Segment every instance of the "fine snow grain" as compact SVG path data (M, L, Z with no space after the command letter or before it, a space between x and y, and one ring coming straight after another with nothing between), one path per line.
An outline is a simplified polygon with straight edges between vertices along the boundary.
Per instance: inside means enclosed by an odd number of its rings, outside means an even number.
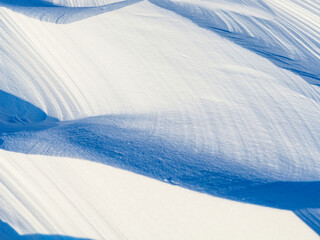
M234 1L179 0L73 1L0 1L0 90L0 144L4 161L8 163L8 155L28 159L36 153L38 159L59 164L46 171L40 160L33 163L43 174L43 182L33 168L27 171L54 200L59 197L44 182L61 171L70 172L81 162L91 169L90 175L77 175L78 181L86 181L94 189L96 169L110 169L100 163L120 168L168 183L211 195L203 195L128 173L133 180L119 177L112 180L115 184L119 181L133 181L138 178L169 190L158 196L162 202L157 211L177 212L176 217L185 219L181 229L188 229L185 236L178 230L179 222L164 215L157 221L153 212L143 208L147 203L137 195L132 198L141 204L140 211L160 231L140 233L145 221L135 220L137 212L128 213L131 219L123 225L115 223L127 215L119 207L114 209L121 212L109 221L122 235L113 234L111 228L102 229L101 218L107 218L103 205L97 205L95 214L87 209L86 203L77 204L70 210L64 210L83 231L79 232L63 222L63 215L49 207L52 202L42 209L23 212L20 207L32 192L32 206L40 205L43 194L31 187L14 201L6 200L6 204L1 206L1 219L19 233L47 233L98 239L150 238L151 234L162 234L159 239L210 239L221 234L221 239L235 239L233 233L241 234L240 226L253 226L254 222L242 224L249 209L261 209L264 215L259 233L245 230L244 239L293 239L291 234L313 234L293 213L245 205L211 197L216 196L231 200L293 211L313 229L319 233L320 183L320 140L319 43L319 4L315 1ZM181 196L191 194L212 203L200 203L196 211L202 221L219 221L230 204L239 207L239 213L225 218L234 218L238 229L232 233L228 230L203 230L203 236L195 229L192 214L182 217L181 213L188 212L192 203L169 205L171 192L183 192ZM71 202L82 201L104 201L108 190L103 188L106 178L102 177L96 192L90 194L63 175L58 175L62 182L55 184L56 191L66 192L64 198L56 203L58 208L64 208L66 199ZM262 224L275 224L275 216L269 217L268 213L286 217L279 234L262 228ZM121 196L114 195L110 201L114 203L124 196L132 196L126 187ZM145 196L150 192L142 183L134 189ZM12 177L22 182L22 173L12 167ZM7 178L1 177L1 182L9 191L14 191ZM77 194L68 196L68 188L79 187ZM220 202L212 211L207 206ZM18 162L26 168L29 160ZM2 191L1 199L7 199L8 194Z

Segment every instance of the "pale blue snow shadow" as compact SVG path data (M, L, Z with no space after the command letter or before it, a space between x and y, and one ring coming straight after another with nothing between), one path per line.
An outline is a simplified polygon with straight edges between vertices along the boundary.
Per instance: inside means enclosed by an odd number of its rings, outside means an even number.
M154 121L153 117L147 116L100 116L74 121L59 122L55 119L48 116L38 108L27 102L10 94L0 91L0 113L2 124L0 128L0 148L5 150L24 153L80 158L105 164L120 168L193 190L224 198L242 202L295 211L297 213L302 209L320 208L320 181L302 182L279 181L270 178L267 173L250 171L244 166L236 165L233 160L222 156L216 156L203 152L197 152L188 147L174 143L148 132L143 131L127 124L139 121ZM298 214L305 222L309 218ZM11 121L11 115L15 116L15 121ZM315 218L314 222L319 223L319 218ZM20 121L23 119L29 119L29 121Z
M89 240L91 239L78 238L66 236L58 235L51 235L39 234L35 234L21 235L16 232L10 225L0 220L0 239L3 240Z
M52 126L58 122L58 120L49 116L39 108L24 100L13 95L0 90L0 133L9 132L13 131L14 132L22 130L24 131L29 130L44 129Z
M320 208L309 208L305 209L300 209L293 212L302 220L311 228L320 235Z
M175 2L168 0L148 0L153 4L171 11L190 20L201 27L216 33L223 37L232 41L237 44L266 58L279 67L286 69L300 76L311 84L320 85L320 60L314 55L304 52L305 56L304 57L292 55L290 48L290 45L288 49L280 42L273 39L272 45L263 38L267 39L272 37L266 32L259 32L264 37L257 38L250 36L250 33L243 27L234 20L231 24L237 26L231 30L230 27L220 15L213 11L200 7L182 2ZM241 14L233 12L229 17L228 12L221 10L216 10L228 15L230 20L234 16L251 26L259 28L256 22L259 22L268 29L273 29L279 35L283 35L286 29L281 29L282 26L277 25L272 21L258 18L254 20L251 18ZM313 45L320 49L320 41L309 39L308 42L300 36L296 34L297 40L287 34L287 42L290 42L294 46L301 46L300 40L306 45ZM271 12L271 9L262 1L256 1L265 9Z
M13 6L28 7L50 7L55 6L54 4L43 0L0 0L0 4Z
M223 156L216 156L203 152L196 152L184 146L178 146L169 141L137 129L123 127L127 123L141 120L148 121L148 116L100 116L74 121L61 122L54 127L41 130L33 129L29 131L5 132L0 136L2 140L1 149L17 152L78 158L94 161L120 168L193 190L228 199L277 208L292 210L304 208L320 208L320 182L292 182L273 179L266 173L250 171L242 165L237 165L233 160Z
M0 0L0 5L30 17L38 19L42 21L50 22L60 24L67 24L78 21L95 16L108 12L114 11L131 5L143 0L125 0L96 7L69 7L57 5L40 0L30 0L32 1L24 0L13 1L7 0Z

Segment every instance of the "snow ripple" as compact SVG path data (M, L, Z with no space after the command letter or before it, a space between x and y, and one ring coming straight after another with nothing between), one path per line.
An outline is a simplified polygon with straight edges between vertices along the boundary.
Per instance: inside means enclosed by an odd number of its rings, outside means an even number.
M191 20L200 26L213 31L224 37L234 42L267 58L277 65L304 77L310 83L318 85L320 78L320 45L319 41L320 33L320 28L318 23L320 22L320 12L318 8L313 7L317 5L316 1L292 1L288 0L279 2L270 0L262 1L225 1L224 4L206 1L178 0L149 0L154 4L172 11Z
M23 1L19 1L12 4L11 1L0 0L0 4L12 10L26 15L30 17L38 19L42 21L50 22L58 24L67 24L78 21L95 16L122 8L141 1L142 0L126 0L113 2L106 4L102 5L98 4L91 7L79 7L76 1L69 5L60 5L44 1L33 1L29 2Z
M2 99L8 106L1 106L1 148L9 151L81 158L111 165L198 191L234 200L296 211L298 216L301 209L319 208L320 138L320 89L300 78L317 84L319 73L317 10L315 2L301 3L291 0L298 16L295 21L287 8L272 1L238 1L242 7L232 8L232 1L223 6L204 1L198 6L195 1L133 1L129 0L91 8L57 6L58 2L31 1L29 5L1 3L8 8L1 8L0 51L2 57L0 62ZM85 21L79 21L98 13L111 12ZM318 215L304 212L301 219ZM42 22L37 19L58 23L73 23L60 25ZM46 216L42 216L45 225L51 223ZM295 25L285 20L291 18ZM79 2L71 2L76 6Z

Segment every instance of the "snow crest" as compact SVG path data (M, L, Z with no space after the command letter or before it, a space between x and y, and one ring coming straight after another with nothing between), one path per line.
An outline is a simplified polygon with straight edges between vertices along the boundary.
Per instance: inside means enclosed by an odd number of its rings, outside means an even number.
M206 199L217 199L211 196L248 203L292 211L319 233L320 183L320 92L318 84L320 74L319 47L319 4L312 0L259 1L155 0L91 1L87 0L15 1L0 0L0 104L0 134L1 158L0 185L3 195L0 199L0 219L22 232L12 232L12 236L23 239L26 233L43 233L104 239L121 239L133 235L140 239L159 234L158 239L173 239L194 234L173 233L174 223L181 221L185 229L194 224L191 214L188 218L179 210L171 222L168 216L154 218L151 208L144 209L144 197L148 198L147 203L154 207L145 187L149 184L163 188L163 195L151 191L155 198L160 198L158 215L171 198L164 195L176 190L183 193L167 212L174 211L184 197L199 196L199 200L182 205L188 208L194 204L198 206L194 211L199 223L210 220L215 210L210 209L211 216L206 215ZM102 171L99 177L112 172L107 165L131 171L125 181L140 182L139 174L176 186L171 186L146 178L137 190L141 195L131 195L143 214L135 221L138 209L127 215L129 220L114 217L118 214L102 204L107 201L113 206L121 196L130 201L125 192L134 190L124 184L117 190L117 181L122 182L121 177L112 180L107 177L95 178L95 172ZM134 226L141 227L150 216L153 222L163 224L164 234L152 228L144 234L133 230ZM57 212L47 210L50 205L40 204L44 195L49 203L58 195ZM314 237L307 228L298 228L293 213L285 211L295 229ZM80 175L72 171L80 166L90 169L88 177L82 169ZM18 186L35 173L23 190ZM24 171L22 158L27 158L28 171ZM86 186L82 193L81 186L72 193L73 185ZM0 228L11 230L5 223L0 222ZM40 159L52 166L52 171L42 163ZM108 189L118 197L108 197ZM113 182L105 190L105 181ZM205 226L196 225L200 233ZM64 220L63 215L76 220ZM284 211L267 209L280 214ZM222 239L235 239L227 235ZM194 190L190 196L190 191L178 187ZM273 239L267 233L265 239ZM207 234L214 234L206 228Z

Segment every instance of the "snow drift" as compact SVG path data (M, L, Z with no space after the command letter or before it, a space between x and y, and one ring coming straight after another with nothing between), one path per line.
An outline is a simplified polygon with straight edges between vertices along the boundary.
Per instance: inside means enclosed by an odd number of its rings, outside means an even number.
M190 0L110 1L17 1L13 2L1 0L0 43L1 62L0 97L0 143L3 150L19 153L40 155L45 159L52 157L78 158L114 166L189 189L232 200L295 211L302 219L318 232L318 211L320 199L319 170L320 147L319 68L319 7L316 1L304 1L287 0L280 3L272 0L258 1L194 1ZM7 208L17 208L15 204L5 204ZM108 238L103 233L99 238Z

